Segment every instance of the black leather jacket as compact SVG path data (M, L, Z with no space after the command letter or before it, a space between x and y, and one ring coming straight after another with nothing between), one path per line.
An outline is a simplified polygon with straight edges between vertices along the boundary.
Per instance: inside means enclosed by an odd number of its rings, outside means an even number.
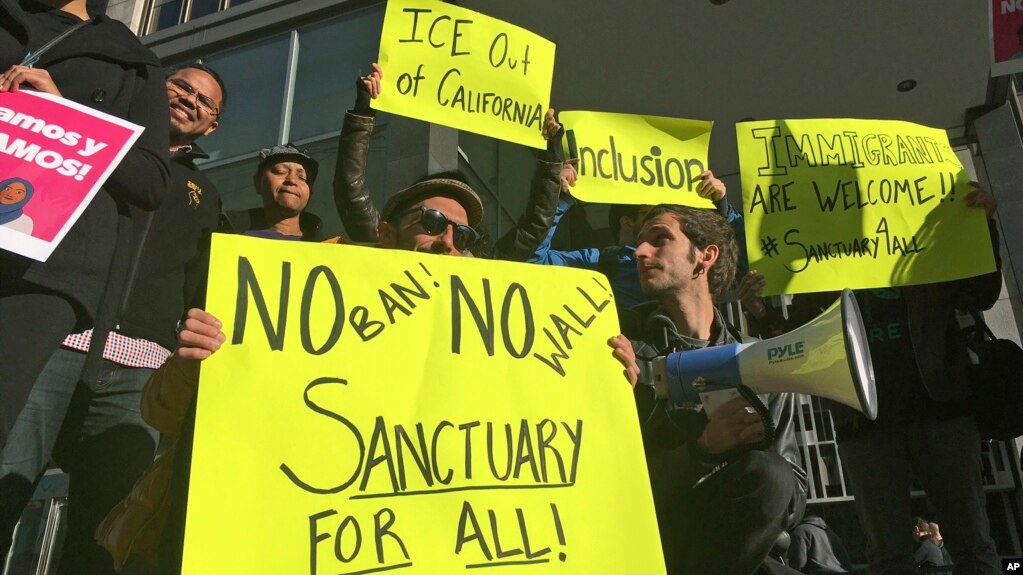
M642 379L636 389L637 405L646 451L669 450L676 452L681 461L681 483L691 485L711 470L710 465L695 458L686 445L700 436L708 421L703 412L686 409L675 409L668 400L654 400L652 384ZM692 348L678 333L671 319L657 302L650 302L633 308L620 311L623 334L631 339L638 359L648 359ZM789 463L802 489L802 495L796 505L801 507L805 501L807 477L802 467L795 432L796 403L794 393L780 393L759 396L767 407L776 429L775 439L767 450L778 454ZM719 313L716 309L710 346L741 342L734 337L726 327Z
M366 173L371 137L376 119L347 112L345 116L339 141L335 177L333 184L335 206L351 241L373 243L377 241L376 230L380 214L373 204L366 181ZM551 227L561 187L561 173L563 164L560 137L550 139L547 151L539 154L527 206L514 228L499 239L494 246L493 258L513 261L524 261L533 254Z
M337 154L335 177L333 183L334 197L336 208L351 241L375 243L377 239L376 230L379 219L379 214L370 197L366 177L371 137L375 126L375 118L357 115L349 112L344 117Z

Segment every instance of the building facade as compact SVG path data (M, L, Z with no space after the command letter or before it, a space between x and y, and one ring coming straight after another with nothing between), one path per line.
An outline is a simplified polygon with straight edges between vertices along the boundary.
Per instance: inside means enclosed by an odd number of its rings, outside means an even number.
M711 83L723 83L731 78L712 76L715 70L737 68L736 62L750 61L750 67L797 54L805 66L838 66L841 77L861 74L861 82L884 75L886 67L853 49L860 27L880 40L895 36L884 24L909 23L907 45L919 45L921 54L903 58L872 54L919 75L918 103L894 93L858 95L866 107L861 111L805 83L787 97L792 107L779 104L758 114L740 111L715 117L718 121L748 117L813 117L829 114L870 117L902 117L946 128L967 170L998 197L1005 285L999 304L985 316L997 335L1019 341L1023 320L1022 279L1014 271L1023 268L1023 159L1021 107L1009 77L991 78L984 69L977 31L937 57L926 48L940 21L955 21L971 29L986 17L981 6L936 8L923 1L893 3L890 14L867 15L850 8L845 61L817 62L803 45L762 46L760 36L743 39L738 23L731 39L700 57L709 64L688 74L657 78L659 64L635 61L633 54L616 61L604 54L645 40L644 34L667 35L628 27L629 14L609 2L581 2L551 7L547 20L531 2L490 4L464 0L460 4L505 18L559 41L559 50L584 52L582 58L560 57L556 77L564 71L581 96L565 93L565 85L555 82L555 106L600 105L601 91L615 92L607 70L653 78L672 90L689 93L695 80L711 74ZM321 162L321 172L309 209L324 219L328 234L343 233L329 191L342 115L354 102L356 78L376 60L385 2L347 0L111 0L110 13L132 27L169 67L200 59L223 75L230 97L220 130L200 143L212 157L202 168L221 190L227 210L259 205L251 184L257 150L288 141L306 148ZM487 217L483 225L493 238L507 230L524 206L532 166L529 150L515 145L387 114L379 114L371 149L369 183L376 204L426 172L460 168L472 178L484 201ZM828 415L815 400L804 399L801 426L804 461L811 472L811 503L842 533L855 523ZM1021 556L1019 444L993 443L985 447L985 474L994 529L1001 554ZM670 2L654 2L667 21L706 20L710 29L725 29L743 9L750 20L787 19L787 30L798 31L823 46L812 34L822 16L775 4L755 7L715 0L685 8ZM954 103L947 119L913 111L950 94L950 86L927 80L929 74L948 82L987 82ZM576 240L599 245L610 239L601 235L606 212L592 205L568 227ZM734 204L741 205L737 163L733 157L718 162ZM802 70L798 65L780 65L779 85L795 85ZM586 26L601 31L592 45L570 30ZM718 150L729 145L727 122L714 131ZM757 80L752 68L736 71L739 86ZM705 117L685 110L657 109L662 115ZM582 67L595 78L591 83L577 81ZM598 53L609 60L600 66L586 66ZM769 89L748 85L753 95ZM624 28L621 38L610 38L612 31ZM946 67L931 70L931 59ZM564 25L565 36L551 32ZM708 93L706 100L724 100ZM575 21L562 20L570 12Z

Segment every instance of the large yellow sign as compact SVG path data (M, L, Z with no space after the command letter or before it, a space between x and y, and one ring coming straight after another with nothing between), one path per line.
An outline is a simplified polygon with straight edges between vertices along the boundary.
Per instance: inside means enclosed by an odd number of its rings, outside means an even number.
M618 331L613 295L604 276L581 270L450 257L362 247L301 243L216 235L213 248L208 310L222 320L228 342L202 366L184 553L184 573L319 574L394 572L436 574L499 566L502 573L664 573L663 565L632 392L606 340Z
M766 295L920 284L970 277L995 270L995 265L983 209L967 207L962 201L971 189L969 178L949 144L946 132L901 121L831 119L744 122L736 126L750 267L767 276Z
M578 182L571 193L584 201L604 203L637 204L671 203L713 209L712 201L699 197L696 191L700 183L699 175L707 168L712 122L661 117L586 111L567 111L559 114L559 119L570 133L578 154Z
M542 130L550 99L555 53L555 44L524 29L481 14L446 3L428 0L388 0L383 27L379 58L384 74L382 92L372 105L377 109L537 148L545 148Z

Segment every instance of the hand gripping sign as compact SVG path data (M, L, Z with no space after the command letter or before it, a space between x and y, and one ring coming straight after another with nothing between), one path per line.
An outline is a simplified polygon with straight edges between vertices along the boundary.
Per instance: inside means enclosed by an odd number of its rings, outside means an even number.
M49 94L29 91L0 93L0 248L40 261L46 260L71 228L130 147L142 132L143 128L118 118Z
M765 295L923 284L970 277L993 271L995 266L984 210L967 206L963 199L973 189L944 132L899 120L781 120L738 123L737 130L749 264L766 277Z
M369 573L382 571L433 574L499 566L502 573L664 573L663 564L632 392L606 342L618 329L613 297L605 278L587 271L360 247L286 242L216 235L213 246L208 310L222 320L228 342L202 366L189 498L183 574L218 573Z

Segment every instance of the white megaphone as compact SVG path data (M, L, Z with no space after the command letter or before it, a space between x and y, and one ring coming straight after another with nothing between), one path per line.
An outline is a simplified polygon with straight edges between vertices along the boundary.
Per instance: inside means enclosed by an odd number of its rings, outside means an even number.
M730 389L744 385L757 393L795 392L827 398L858 410L872 421L877 415L877 400L873 369L864 327L853 291L846 289L832 306L812 321L786 334L771 339L748 343L740 343L672 353L653 360L652 373L657 396L669 397L677 404L699 404L701 393Z

